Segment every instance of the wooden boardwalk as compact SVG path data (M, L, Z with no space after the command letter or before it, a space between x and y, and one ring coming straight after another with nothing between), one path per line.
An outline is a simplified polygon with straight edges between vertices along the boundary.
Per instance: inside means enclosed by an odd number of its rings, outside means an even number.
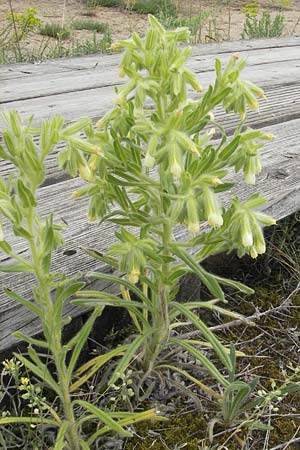
M243 199L258 189L269 201L264 210L279 219L300 209L300 38L283 38L265 40L233 42L196 46L188 66L197 73L205 88L214 78L214 62L216 55L225 63L233 52L237 52L248 59L248 64L242 76L264 88L267 98L261 104L260 112L250 112L247 123L254 128L264 128L277 136L276 141L266 145L263 152L263 171L254 187L245 186L238 177L237 187L224 198L225 203L231 195L237 194ZM69 123L87 115L96 120L113 106L114 87L124 82L117 77L117 68L121 55L116 54L104 56L100 55L48 61L37 64L23 64L0 66L0 110L17 109L25 120L35 114L34 124L38 125L42 119L61 113ZM112 242L114 229L113 225L88 224L86 218L87 199L70 201L71 193L81 185L80 179L69 179L56 168L55 154L48 159L48 176L46 184L39 192L41 213L47 214L54 209L57 220L62 217L70 226L65 232L65 247L54 256L54 270L75 274L77 271L108 270L79 251L80 246L94 248L103 251ZM8 286L26 297L30 296L32 281L31 275L0 274L0 350L10 347L15 341L10 334L16 330L31 334L41 331L38 321L31 313L6 297L1 291L1 286ZM230 133L236 124L236 118L231 114L226 116L218 109L216 117ZM7 237L16 250L24 255L27 251L26 246L22 241ZM0 160L0 175L7 175L12 169L10 165ZM76 315L81 310L68 306L65 313ZM178 228L178 237L183 236L185 230ZM100 286L110 291L111 286ZM0 262L5 257L0 252Z

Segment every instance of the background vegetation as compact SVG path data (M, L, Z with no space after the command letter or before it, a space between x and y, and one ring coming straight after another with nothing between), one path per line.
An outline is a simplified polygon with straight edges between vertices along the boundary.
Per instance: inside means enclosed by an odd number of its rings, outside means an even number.
M241 39L271 37L297 33L299 29L300 16L299 5L292 0L265 0L250 2L227 0L215 0L211 2L192 0L183 3L173 0L87 0L85 4L79 3L77 9L62 2L61 14L51 8L51 2L42 3L32 0L33 7L21 9L20 4L9 2L0 6L3 12L0 24L0 64L17 61L40 60L47 58L111 51L111 42L123 37L128 29L127 38L137 25L141 35L145 30L145 15L151 13L158 17L168 29L180 26L187 26L192 32L192 43L213 42L231 39ZM49 9L57 20L49 22L43 16L43 8Z

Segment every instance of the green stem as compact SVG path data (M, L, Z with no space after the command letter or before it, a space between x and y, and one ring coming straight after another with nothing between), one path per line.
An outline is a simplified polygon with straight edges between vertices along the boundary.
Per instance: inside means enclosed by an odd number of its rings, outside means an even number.
M53 303L51 297L51 286L49 282L49 274L44 272L42 267L41 260L36 243L35 238L29 240L31 250L32 260L38 284L39 300L44 308L45 314L43 322L43 327L45 336L49 336L49 347L53 356L57 373L58 383L60 387L59 397L62 403L66 421L68 424L66 435L70 450L80 450L79 437L70 394L70 382L65 361L65 351L61 342L61 334L62 328L59 323L54 323L54 318ZM28 230L31 236L35 236L35 228L34 224L35 220L33 208L28 210L27 219ZM50 328L50 334L48 331Z
M165 283L168 279L170 270L170 262L162 263L161 270L162 277L159 283L158 293L152 293L152 300L155 306L152 319L152 333L148 341L148 344L145 349L143 365L146 373L150 373L158 356L161 351L166 345L168 341L170 332L169 307L169 286ZM170 256L170 253L168 249L170 243L172 239L172 226L168 223L163 224L163 234L162 241L164 249L164 256Z

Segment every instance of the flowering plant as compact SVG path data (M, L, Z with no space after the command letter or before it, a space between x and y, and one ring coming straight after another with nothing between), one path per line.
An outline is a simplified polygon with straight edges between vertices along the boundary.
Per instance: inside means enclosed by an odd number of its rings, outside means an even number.
M130 313L137 330L137 334L119 363L111 379L112 384L123 374L132 359L137 357L143 370L148 374L158 363L158 355L167 346L179 345L198 359L215 378L226 387L227 381L221 373L201 351L201 346L213 348L227 369L232 370L228 351L194 311L203 308L215 309L223 314L235 315L217 304L225 299L220 284L232 286L247 293L252 291L241 284L207 272L201 264L204 258L218 252L237 249L239 255L250 254L253 258L266 250L261 226L276 223L273 219L255 209L265 202L257 193L243 202L234 197L227 208L220 200L220 194L234 187L236 177L233 172L243 171L245 183L253 184L261 168L259 151L265 140L270 140L274 137L259 130L244 129L247 108L258 109L258 98L263 98L263 91L251 83L240 79L239 75L246 63L234 54L223 70L218 58L215 63L216 79L204 94L196 75L184 65L191 53L191 48L177 46L189 40L189 29L182 28L167 32L153 16L149 16L151 26L143 40L135 32L131 40L119 42L118 48L126 48L119 69L119 76L128 78L127 84L116 90L115 107L97 122L97 131L91 125L85 127L87 142L99 151L95 155L71 144L60 156L61 166L79 174L88 184L73 196L88 195L90 199L88 216L90 220L108 221L118 225L115 242L103 253L87 250L92 255L123 273L121 278L101 273L93 273L89 276L119 284L123 298L97 291L80 291L74 303L89 306L103 305L124 306ZM213 300L178 303L175 297L181 277L190 272L195 272L213 296ZM183 316L201 332L206 342L191 342L173 336L172 330L180 326L179 316ZM213 111L218 104L227 112L234 112L241 118L233 135L228 136L221 124L215 121ZM181 241L176 240L174 236L180 225L185 226ZM189 99L191 89L195 92L196 100Z

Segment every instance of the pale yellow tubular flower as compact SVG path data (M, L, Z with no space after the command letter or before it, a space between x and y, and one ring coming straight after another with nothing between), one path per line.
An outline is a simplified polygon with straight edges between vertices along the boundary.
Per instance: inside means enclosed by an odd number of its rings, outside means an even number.
M218 212L211 212L208 216L208 224L217 228L221 227L223 224L223 220L222 215Z
M90 181L90 182L94 180L94 176L92 171L88 165L89 164L84 164L78 163L78 171L80 175L80 176L83 180Z
M252 247L253 245L253 236L251 228L250 223L248 216L244 213L241 218L241 231L242 245L245 247Z
M223 224L223 220L220 207L219 207L216 196L210 188L204 185L203 190L203 196L205 209L207 217L207 220L208 224L216 228L221 227Z
M147 152L144 159L144 163L145 167L150 168L152 168L154 166L155 162L155 158L148 152Z
M253 259L257 258L258 254L255 248L253 247L251 247L250 251L250 255Z
M133 266L133 267L129 274L128 275L128 279L131 283L135 284L138 283L140 274L140 270L139 267L135 266Z
M218 186L222 184L222 181L217 177L213 177L211 181L212 185L214 186Z
M170 155L169 157L170 171L173 176L178 179L181 177L182 171L180 155L180 150L181 149L177 148L175 141L170 144Z
M246 175L245 173L244 179L246 183L246 184L250 185L254 185L256 180L255 174L251 173L247 173Z
M259 224L253 219L254 224L255 228L254 237L254 245L256 250L258 254L262 254L265 253L266 249L266 247L263 233L261 228Z

